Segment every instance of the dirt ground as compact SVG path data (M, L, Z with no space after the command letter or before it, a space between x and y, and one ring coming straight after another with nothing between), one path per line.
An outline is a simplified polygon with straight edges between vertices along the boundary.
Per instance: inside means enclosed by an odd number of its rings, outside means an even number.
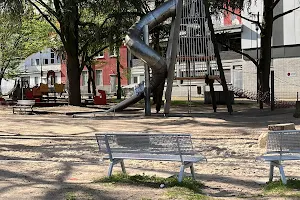
M189 117L182 115L178 115L171 117L165 117L161 115L154 115L150 117L144 117L142 110L134 110L123 113L113 114L104 114L98 113L91 115L86 114L74 117L65 115L66 112L93 111L97 108L78 108L70 107L44 108L36 108L36 110L49 111L49 114L27 115L12 114L12 109L4 106L0 107L0 199L67 199L75 195L77 199L169 199L165 194L165 189L158 189L139 186L117 185L92 182L98 178L106 176L109 163L101 160L101 156L98 152L94 134L98 132L123 132L137 131L141 132L186 133L191 133L195 149L207 157L207 162L197 163L195 167L197 179L205 184L204 193L218 199L239 199L243 198L256 199L275 199L262 196L262 184L267 181L268 173L268 164L255 160L256 156L262 155L263 150L258 148L257 139L262 132L267 131L267 124L294 122L297 129L300 128L298 119L293 118L294 109L282 109L274 111L262 111L241 105L236 105L234 115L228 115L224 107L220 108L218 113L212 113L210 108L193 109L197 114ZM133 161L125 161L128 174L155 174L159 176L166 177L173 175L179 171L180 163L169 162ZM288 177L297 177L299 170L295 162L291 163L287 162L285 169ZM173 112L184 112L179 108L175 108ZM122 171L117 166L114 171ZM279 173L275 170L277 179Z

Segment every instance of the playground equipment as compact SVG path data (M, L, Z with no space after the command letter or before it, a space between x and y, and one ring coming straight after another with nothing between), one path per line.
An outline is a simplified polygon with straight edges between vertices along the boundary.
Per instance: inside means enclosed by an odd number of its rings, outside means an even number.
M202 0L169 0L154 10L145 15L141 20L131 27L128 34L125 38L126 45L132 54L144 61L152 69L152 78L148 84L146 84L153 93L156 93L157 99L156 103L161 102L166 78L168 78L166 97L166 103L164 113L169 113L171 98L173 83L174 79L181 80L204 79L208 76L211 79L218 78L218 72L216 67L211 64L214 59L214 51L208 27L206 22L205 7ZM171 17L173 17L171 32L168 44L168 48L166 58L164 58L157 52L147 45L147 41L143 41L141 38L142 33L146 34L148 29L150 31L155 27ZM131 98L127 99L106 112L116 111L120 111L144 98L144 91L134 94ZM157 112L161 109L159 103L156 108Z
M98 90L99 94L99 96L94 96L93 101L94 99L94 104L99 105L105 105L107 104L106 93L104 90Z

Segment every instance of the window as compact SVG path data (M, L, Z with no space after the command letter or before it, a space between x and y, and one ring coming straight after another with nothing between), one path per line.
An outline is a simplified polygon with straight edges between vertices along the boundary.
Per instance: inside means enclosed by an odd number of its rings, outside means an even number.
M44 59L43 62L46 66L47 65L49 64L48 59Z
M51 59L51 64L54 64L55 62L55 60L53 59Z
M95 57L98 58L104 58L104 51L102 51Z
M88 72L86 71L82 71L82 86L87 86L88 84Z
M103 85L103 77L102 70L96 70L96 84L97 86L102 85Z
M232 82L231 79L231 69L224 69L224 73L225 77L227 83L231 83Z
M110 57L117 57L117 52L116 47L112 47L114 48L110 49Z
M39 77L34 77L34 82L35 86L39 84Z
M40 64L40 60L38 59L31 59L31 66L39 66Z
M53 50L51 50L51 58L54 59L55 58L55 54Z
M138 77L133 77L133 83L138 83Z

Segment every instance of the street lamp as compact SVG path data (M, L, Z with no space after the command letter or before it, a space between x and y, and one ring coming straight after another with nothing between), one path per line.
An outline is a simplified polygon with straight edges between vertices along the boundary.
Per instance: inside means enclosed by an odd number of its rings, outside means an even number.
M42 69L42 61L43 63L42 58L42 51L40 51L40 61L41 69L40 73L41 77L41 81L40 82L42 83L43 72Z

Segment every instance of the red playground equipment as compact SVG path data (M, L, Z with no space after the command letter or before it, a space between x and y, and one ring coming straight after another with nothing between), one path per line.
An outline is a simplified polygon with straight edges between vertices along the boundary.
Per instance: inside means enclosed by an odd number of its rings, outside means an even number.
M97 105L105 105L107 104L106 93L104 90L98 90L99 94L99 96L95 96L94 99L94 104Z

